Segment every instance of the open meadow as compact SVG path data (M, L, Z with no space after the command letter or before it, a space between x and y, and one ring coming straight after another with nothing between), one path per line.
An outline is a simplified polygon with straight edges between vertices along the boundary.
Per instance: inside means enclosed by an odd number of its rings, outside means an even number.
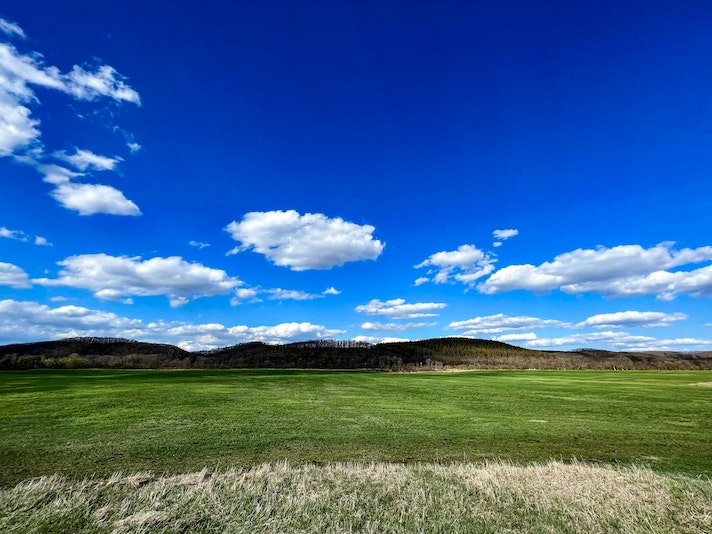
M0 372L0 484L0 517L16 519L36 507L56 512L53 520L72 509L67 529L93 516L97 532L125 531L144 526L160 530L176 519L169 510L186 510L191 499L205 499L212 518L229 531L280 531L264 507L293 521L295 504L274 497L290 487L337 522L333 532L397 530L397 518L417 513L393 500L403 487L421 496L421 510L441 508L441 531L460 531L475 512L454 496L491 508L499 496L511 505L539 510L518 530L536 532L538 521L564 521L554 531L578 531L605 501L622 508L600 524L585 526L591 531L615 531L619 527L642 532L656 520L666 521L664 531L703 532L712 521L712 372L706 371L481 371L454 373L387 373L312 371L75 371ZM217 520L221 493L231 487L233 519L245 513L240 525L259 522L244 530ZM579 520L566 515L566 493L597 495L596 502L581 509ZM548 504L529 502L529 488L559 487ZM336 495L340 486L345 499L363 500L368 511L354 515ZM306 521L282 526L291 531L327 530ZM677 513L695 516L689 529L680 527ZM206 516L195 511L189 530L196 531ZM503 522L478 525L479 531L501 531ZM60 475L15 487L21 480L55 474ZM620 502L619 490L635 496L629 506ZM197 497L196 487L211 486L211 496ZM262 489L246 489L242 482L250 479ZM656 499L671 502L656 512ZM590 475L592 487L577 488ZM490 474L477 470L489 462ZM509 481L504 473L520 473ZM619 478L620 488L609 486Z

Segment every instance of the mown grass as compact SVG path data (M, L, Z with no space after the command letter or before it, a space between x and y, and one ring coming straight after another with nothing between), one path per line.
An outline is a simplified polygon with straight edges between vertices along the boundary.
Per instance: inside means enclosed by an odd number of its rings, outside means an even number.
M71 481L55 476L32 480L0 492L0 532L125 533L129 532L254 533L344 533L348 532L389 533L491 533L510 532L533 533L661 533L704 533L712 531L712 480L660 474L637 467L616 468L556 462L524 467L501 463L485 465L461 464L341 464L293 466L283 462L214 472L207 471L164 477L143 473Z
M158 473L178 473L218 467L246 467L265 462L287 460L295 464L347 461L440 462L504 459L519 463L539 462L554 459L649 465L658 472L712 476L712 388L694 384L712 382L712 372L598 372L498 371L488 372L400 374L300 371L103 371L37 371L0 373L0 486L7 486L28 478L56 473L73 477L108 476L117 471L151 470Z

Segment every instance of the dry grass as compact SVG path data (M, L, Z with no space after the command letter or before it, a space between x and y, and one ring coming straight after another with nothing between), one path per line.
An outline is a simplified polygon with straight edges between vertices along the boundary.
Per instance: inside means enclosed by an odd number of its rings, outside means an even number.
M0 532L85 532L90 533L215 532L246 533L317 532L336 533L359 532L417 532L656 533L661 532L712 533L712 480L657 474L643 467L614 468L575 463L552 462L528 467L506 463L478 464L339 464L293 466L287 463L265 464L246 469L206 470L177 476L158 476L147 472L76 481L55 476L32 479L0 493Z

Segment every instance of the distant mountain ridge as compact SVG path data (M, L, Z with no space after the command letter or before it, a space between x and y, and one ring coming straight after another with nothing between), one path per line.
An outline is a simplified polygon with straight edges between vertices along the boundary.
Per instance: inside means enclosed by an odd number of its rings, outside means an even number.
M279 345L250 342L208 351L190 352L172 345L142 342L128 339L95 337L91 338L75 338L0 346L0 369L53 369L104 368L146 369L153 368L179 369L194 368L217 369L363 369L393 371L405 371L451 369L712 369L712 352L615 352L592 349L581 349L574 351L544 351L527 349L492 340L464 338L438 338L416 341L372 345L360 342L319 340Z

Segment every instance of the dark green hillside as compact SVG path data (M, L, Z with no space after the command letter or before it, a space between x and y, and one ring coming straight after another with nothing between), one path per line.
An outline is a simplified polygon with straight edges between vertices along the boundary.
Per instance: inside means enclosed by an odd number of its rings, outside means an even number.
M0 369L68 368L245 368L302 369L361 369L405 371L450 369L712 369L712 353L642 352L615 352L587 349L570 352L529 350L497 341L465 338L440 338L417 341L371 345L361 342L322 340L270 346L260 342L250 342L205 352L188 352L175 346L112 338L74 338L64 340L0 346Z

